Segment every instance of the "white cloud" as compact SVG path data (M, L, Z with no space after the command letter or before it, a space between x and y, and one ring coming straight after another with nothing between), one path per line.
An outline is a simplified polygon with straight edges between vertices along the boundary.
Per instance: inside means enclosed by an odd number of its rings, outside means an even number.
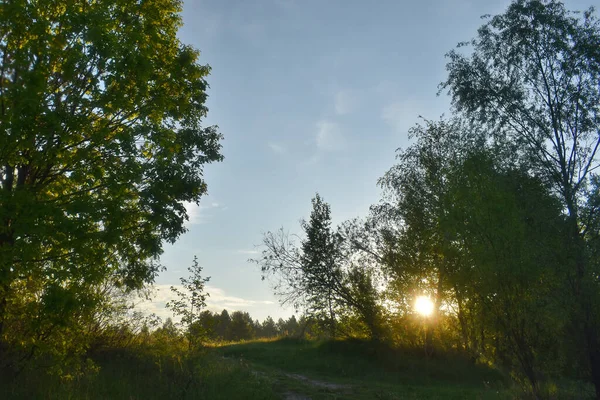
M261 253L257 250L239 250L235 252L239 254L250 255L255 255Z
M207 306L216 309L222 310L223 308L237 310L249 308L262 305L269 305L276 304L272 301L266 300L250 300L228 295L222 289L210 286L206 286L206 290L210 293L210 297L207 300Z
M382 109L381 118L390 126L400 133L407 133L409 129L417 123L420 114L418 105L412 102L406 101L404 102L395 102L388 105Z
M286 149L282 146L278 144L270 142L269 141L268 146L273 152L278 154L282 154L286 152Z
M234 296L230 296L222 289L207 285L204 290L211 295L206 299L207 309L214 312L219 312L226 308L229 311L251 311L257 307L276 304L275 302L267 300L250 300ZM136 307L141 311L149 315L153 313L162 318L163 320L170 317L177 321L170 310L166 308L166 303L176 298L176 296L171 290L171 285L182 291L183 289L182 285L173 285L161 284L159 285L154 285L154 292L151 300L145 300L140 302Z
M334 99L334 105L336 114L340 115L344 115L350 113L354 111L357 105L357 99L355 95L351 92L346 90L347 91L340 91L335 94Z
M189 219L185 225L188 226L202 224L207 222L207 218L211 215L205 211L209 209L214 209L218 208L225 209L217 202L213 202L207 206L202 204L198 205L193 202L183 202Z
M205 222L201 211L202 207L192 202L183 202L189 219L186 223L187 226L201 224Z
M325 151L334 151L341 150L344 146L344 138L337 123L323 120L317 123L317 127L316 142L318 149Z

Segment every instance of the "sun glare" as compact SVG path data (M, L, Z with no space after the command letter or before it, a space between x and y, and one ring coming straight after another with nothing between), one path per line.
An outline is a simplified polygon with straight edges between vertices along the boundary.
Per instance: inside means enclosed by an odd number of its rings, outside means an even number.
M432 301L426 296L419 296L416 298L415 305L415 310L420 314L426 317L431 315L433 313L434 305Z

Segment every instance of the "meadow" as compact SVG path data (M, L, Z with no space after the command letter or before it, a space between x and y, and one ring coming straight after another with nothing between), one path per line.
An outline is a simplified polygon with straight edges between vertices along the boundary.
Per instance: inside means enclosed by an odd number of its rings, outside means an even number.
M26 370L16 377L3 374L0 378L0 399L80 399L85 400L108 399L294 399L298 400L343 399L516 399L529 398L524 389L517 387L505 373L489 366L474 363L458 354L437 354L427 358L417 349L394 349L385 345L359 340L313 341L288 338L212 344L190 355L183 347L176 344L166 347L141 345L122 349L106 349L92 356L96 367L90 367L78 377L56 377L34 369ZM546 388L547 398L566 399L594 398L592 386L569 382L560 387L555 386Z

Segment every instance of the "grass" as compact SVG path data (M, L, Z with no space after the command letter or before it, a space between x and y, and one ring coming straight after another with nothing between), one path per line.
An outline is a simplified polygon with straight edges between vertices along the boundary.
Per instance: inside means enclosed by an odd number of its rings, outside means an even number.
M319 342L290 339L278 339L216 345L190 357L184 357L185 352L175 346L142 346L125 349L105 351L94 355L93 359L99 370L89 371L78 378L64 379L33 369L27 370L15 379L0 373L0 399L66 399L90 400L105 399L127 400L148 399L226 399L263 400L280 399L347 400L444 399L519 399L527 397L498 371L487 366L474 364L457 354L441 354L428 358L419 350L397 349L357 340ZM588 387L569 381L559 387L555 385L550 399L576 399L593 398L593 391Z
M76 379L63 379L33 370L27 370L15 379L0 375L0 399L93 400L124 399L130 400L163 399L220 399L227 400L240 398L240 393L244 394L242 398L252 400L268 400L281 398L272 390L270 382L254 373L247 367L238 362L224 360L212 351L186 359L178 357L162 357L135 349L104 352L95 356L95 362L100 369L96 372L89 372Z
M456 355L440 355L429 360L418 352L406 350L395 350L385 346L359 341L343 341L313 342L285 339L271 342L261 341L226 345L217 349L224 356L243 360L265 376L270 378L275 388L281 393L289 391L318 399L508 399L514 397L510 384L499 372L486 366L476 365ZM317 383L333 383L346 386L339 389L330 389ZM292 374L300 374L308 379L317 381L316 385Z
M510 379L497 370L485 365L476 365L458 354L438 354L431 358L425 357L422 351L413 349L395 349L379 344L356 340L318 342L289 339L227 344L217 348L218 352L227 358L240 360L267 379L279 394L293 393L313 399L341 399L356 400L379 399L385 400L408 399L528 399L528 395ZM574 400L595 398L591 385L567 380L557 383L549 383L546 391L548 399L564 399ZM323 387L324 382L344 385L337 388Z

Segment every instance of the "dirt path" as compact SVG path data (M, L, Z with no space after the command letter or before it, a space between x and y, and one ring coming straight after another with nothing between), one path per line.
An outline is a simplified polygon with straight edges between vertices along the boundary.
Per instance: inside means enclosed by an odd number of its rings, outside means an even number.
M305 376L298 374L284 373L282 374L290 378L295 379L314 387L328 389L328 390L337 391L347 390L352 387L349 385L339 384L322 381L311 379Z
M333 383L320 380L312 379L300 374L295 374L279 371L279 375L301 383L301 384L310 388L319 390L319 391L348 393L352 386L349 385ZM282 392L283 400L313 400L309 395L303 394L290 390L286 390ZM277 379L277 383L285 387L285 381L281 379Z
M283 395L283 400L312 400L312 398L305 395L304 395L289 391L282 393Z
M310 395L299 393L288 386L298 386L296 385L289 385L290 381L295 381L311 391L326 392L337 392L341 394L350 394L352 387L351 385L328 382L321 380L313 379L303 375L294 373L289 373L276 369L271 369L268 373L263 371L259 371L251 367L252 373L257 376L268 377L273 380L274 385L282 388L278 391L282 394L284 400L313 400ZM228 357L223 357L223 359L228 359Z

